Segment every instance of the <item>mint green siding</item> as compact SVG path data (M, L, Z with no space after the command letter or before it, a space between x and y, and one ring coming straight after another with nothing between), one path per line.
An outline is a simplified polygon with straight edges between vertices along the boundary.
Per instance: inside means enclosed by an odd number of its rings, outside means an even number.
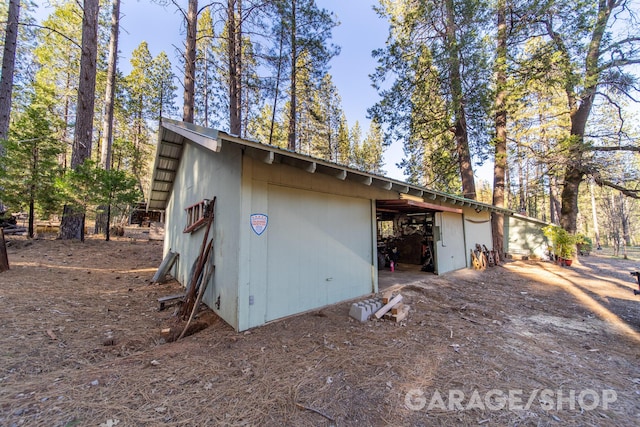
M542 231L542 227L546 226L546 223L536 219L518 215L513 215L505 219L505 252L515 254L534 255L538 257L544 257L548 244L547 240Z
M268 241L266 254L267 266L266 322L272 320L372 292L371 275L373 261L371 227L371 200L346 197L269 185L269 229L265 237Z
M206 229L202 228L192 233L183 233L187 222L185 208L203 200L217 197L215 209L215 221L209 237L214 239L213 253L215 268L215 273L202 300L212 309L220 296L220 310L215 309L218 314L233 326L237 325L237 307L238 255L240 242L238 238L239 222L241 170L242 151L229 143L219 152L207 151L188 141L184 146L181 163L177 171L172 194L166 209L168 220L165 231L165 253L170 249L180 254L175 273L178 281L186 286L190 282L189 274L199 252Z

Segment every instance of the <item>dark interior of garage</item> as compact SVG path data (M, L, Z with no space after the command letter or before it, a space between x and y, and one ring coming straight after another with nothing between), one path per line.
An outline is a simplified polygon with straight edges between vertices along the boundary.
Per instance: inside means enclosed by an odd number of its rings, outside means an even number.
M436 210L429 204L412 200L398 199L396 200L378 200L376 204L378 263L378 268L395 270L398 264L408 264L419 267L423 272L435 272L435 265L434 238L438 228L434 224Z

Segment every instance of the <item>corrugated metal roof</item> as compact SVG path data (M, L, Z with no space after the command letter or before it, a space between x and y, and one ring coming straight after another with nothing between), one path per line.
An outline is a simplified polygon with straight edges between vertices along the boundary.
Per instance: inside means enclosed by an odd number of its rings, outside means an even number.
M479 211L484 210L501 212L510 215L516 214L513 211L472 200L374 174L364 172L331 162L254 141L247 140L213 129L206 128L192 124L163 118L161 122L149 198L147 205L147 210L164 210L171 192L184 145L188 141L215 152L220 151L223 144L230 143L240 145L244 150L245 154L268 164L281 163L296 167L311 173L320 173L332 176L338 179L355 181L368 186L372 185L381 188L454 205L471 207Z

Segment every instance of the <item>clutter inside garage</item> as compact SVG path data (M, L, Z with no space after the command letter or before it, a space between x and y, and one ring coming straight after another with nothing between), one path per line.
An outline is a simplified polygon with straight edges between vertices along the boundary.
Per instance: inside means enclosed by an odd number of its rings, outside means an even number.
M395 270L398 264L408 264L420 266L421 270L427 272L435 272L434 234L438 229L434 226L435 212L415 209L406 209L404 205L400 205L393 201L382 200L377 202L377 230L378 268Z

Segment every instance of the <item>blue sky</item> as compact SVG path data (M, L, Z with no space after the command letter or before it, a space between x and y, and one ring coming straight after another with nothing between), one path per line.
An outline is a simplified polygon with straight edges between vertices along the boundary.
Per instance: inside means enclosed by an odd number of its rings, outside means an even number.
M372 50L383 46L387 36L387 25L371 8L378 0L317 0L318 6L334 12L341 24L333 30L333 43L341 46L341 54L330 61L332 76L341 96L344 110L350 127L358 121L364 135L368 129L367 109L377 101L378 95L371 85L369 74L374 72L376 64L371 55ZM126 74L130 66L129 59L132 51L143 41L147 41L152 56L165 51L174 64L178 63L177 56L182 50L184 36L182 32L182 18L173 5L163 7L148 0L121 0L121 30L119 44L120 53L118 67ZM385 170L389 176L399 179L403 179L402 173L394 166L402 158L402 150L397 143L385 152ZM41 6L37 15L40 20L46 18L50 10ZM180 79L182 73L176 72Z
M341 24L333 30L333 43L341 46L341 54L330 61L330 72L342 98L343 107L350 127L359 122L364 136L368 129L367 109L379 99L377 92L373 89L369 75L375 71L376 63L370 54L373 50L384 46L388 31L388 25L372 9L373 5L379 4L377 0L316 0L319 7L328 9L336 14ZM177 56L183 50L182 18L173 5L163 7L148 0L121 0L121 29L119 47L120 53L118 67L126 74L130 66L129 59L132 51L143 41L147 41L152 56L165 51L174 64L178 63ZM402 159L403 153L401 143L394 143L384 153L386 175L404 181L403 173L394 165ZM37 15L40 19L45 18L51 10L41 7ZM181 72L176 72L180 79Z

